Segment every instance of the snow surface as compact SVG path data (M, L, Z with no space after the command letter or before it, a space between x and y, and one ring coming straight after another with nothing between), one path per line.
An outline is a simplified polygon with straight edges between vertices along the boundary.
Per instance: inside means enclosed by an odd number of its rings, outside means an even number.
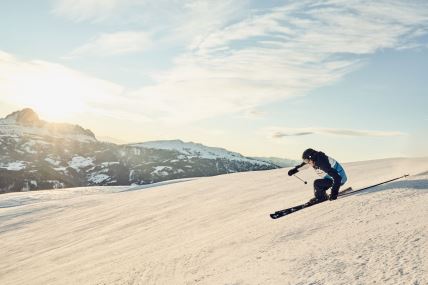
M428 284L428 159L389 159L345 164L349 179L347 186L358 188L400 176L410 171L410 178L395 181L333 202L326 202L277 220L269 219L270 212L306 201L312 196L312 187L286 175L289 169L238 173L197 179L153 187L94 187L6 194L0 195L0 284L375 284ZM301 177L309 181L318 177L311 169L299 173Z
M168 166L157 166L153 168L155 169L150 173L153 174L161 176L165 176L169 174L169 173L167 172L172 170L172 168Z
M105 174L96 173L92 173L89 178L88 180L93 183L100 183L105 181L109 179L110 177L109 175Z
M45 157L45 161L46 161L51 164L55 166L59 166L61 163L61 161L55 160L51 158L47 157L46 159Z
M93 165L93 159L88 157L87 158L80 156L74 156L71 161L68 162L68 165L76 170L80 170L81 168L85 168Z
M12 171L19 171L26 168L26 163L22 161L17 161L13 162L5 163L0 163L0 168L3 168Z

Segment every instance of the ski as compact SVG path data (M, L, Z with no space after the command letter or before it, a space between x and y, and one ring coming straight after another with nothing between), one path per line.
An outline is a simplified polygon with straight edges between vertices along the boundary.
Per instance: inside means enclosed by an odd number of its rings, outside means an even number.
M307 203L299 205L293 207L277 211L275 213L271 213L270 216L273 219L277 219L284 216L288 215L292 213L303 209L311 206L316 204L312 204Z
M303 209L306 208L319 204L326 201L322 201L322 202L311 203L309 202L302 204L289 208L277 211L275 213L271 213L270 216L272 219L276 219L287 215ZM352 187L349 187L339 192L338 197L347 193L352 192Z
M277 219L285 216L300 210L325 202L326 201L321 201L323 202L311 203L309 202L292 207L277 211L275 213L271 213L270 216L273 219ZM403 178L410 176L408 175L410 174L405 174L405 175L389 180L373 185L363 188L355 190L354 190L350 187L339 192L338 197L343 197L341 198L347 197L365 190L387 183Z

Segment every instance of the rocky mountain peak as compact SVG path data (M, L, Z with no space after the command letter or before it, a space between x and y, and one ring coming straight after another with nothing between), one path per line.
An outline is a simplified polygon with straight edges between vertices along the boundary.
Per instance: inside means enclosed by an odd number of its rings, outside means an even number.
M54 123L41 120L36 112L30 108L26 108L19 111L16 111L8 115L4 119L0 119L0 133L12 135L10 134L48 136L58 138L62 138L73 139L78 141L97 142L95 135L91 130L82 128L81 126L67 123Z
M12 120L19 124L27 125L31 125L35 124L40 123L40 120L38 115L35 111L30 108L26 108L19 111L16 111L6 116L5 120Z

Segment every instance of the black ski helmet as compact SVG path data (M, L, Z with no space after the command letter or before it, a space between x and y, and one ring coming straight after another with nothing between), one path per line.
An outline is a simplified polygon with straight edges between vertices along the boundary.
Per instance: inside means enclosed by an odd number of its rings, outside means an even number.
M302 155L302 159L305 160L312 160L312 159L317 152L317 151L314 150L310 148L309 148L305 150Z

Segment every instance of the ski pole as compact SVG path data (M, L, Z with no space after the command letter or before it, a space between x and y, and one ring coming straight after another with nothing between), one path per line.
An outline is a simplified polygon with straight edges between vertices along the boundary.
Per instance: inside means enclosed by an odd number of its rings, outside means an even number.
M368 189L373 188L380 185L384 184L400 179L405 178L409 176L409 174L405 174L405 175L392 179L386 181L373 185L360 189L358 189L348 193L346 193L343 195L341 196L346 196L354 194L357 192L360 192Z
M307 184L307 181L302 180L301 178L296 175L292 175L303 182L305 183L303 184Z

